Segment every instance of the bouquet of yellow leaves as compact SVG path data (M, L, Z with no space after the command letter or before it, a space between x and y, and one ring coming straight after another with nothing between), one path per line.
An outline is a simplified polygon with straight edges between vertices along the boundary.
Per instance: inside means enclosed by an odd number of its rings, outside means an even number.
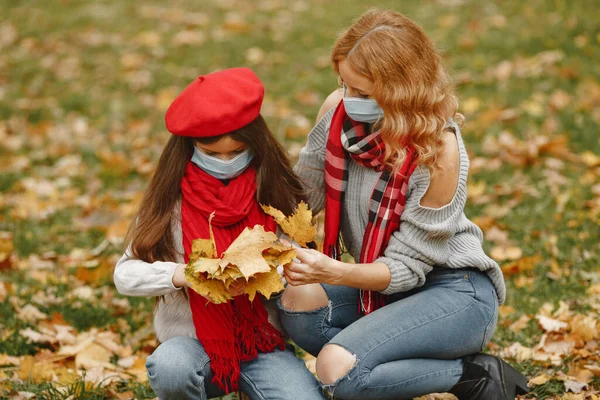
M248 295L251 302L258 291L268 299L273 294L282 291L284 287L277 266L289 264L296 256L296 251L293 247L283 244L273 232L266 232L263 226L257 224L252 228L246 228L231 244L225 252L218 259L212 230L209 219L210 239L197 239L193 241L191 255L185 271L185 275L191 289L215 304L226 302L234 297L230 290L231 285L241 279L245 280L244 293ZM281 211L269 206L262 206L266 214L272 215L284 233L304 247L316 237L316 228L312 222L312 213L302 201L293 215L286 217Z

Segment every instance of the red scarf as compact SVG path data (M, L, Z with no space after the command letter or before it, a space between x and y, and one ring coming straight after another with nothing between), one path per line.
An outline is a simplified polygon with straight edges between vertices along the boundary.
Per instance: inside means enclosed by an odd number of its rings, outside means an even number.
M193 320L198 338L211 361L210 365L214 375L213 382L219 385L227 393L238 390L241 361L249 361L257 357L259 352L270 352L278 348L283 349L285 345L282 335L268 321L268 314L262 302L262 296L256 296L252 303L246 295L238 296L229 302L217 305L209 302L194 291L188 290ZM187 264L191 251L192 241L197 238L210 238L208 220L211 213L215 212L212 224L217 252L219 256L228 248L231 243L245 228L260 224L268 231L275 231L276 227L274 220L262 211L256 199L256 172L251 166L237 177L229 181L227 185L202 170L190 161L180 185L182 193L182 222L184 257Z
M399 172L393 173L382 164L385 147L379 132L369 134L371 125L354 121L347 116L342 100L333 115L326 149L325 172L326 193L324 253L331 257L339 259L341 255L340 230L341 209L348 182L348 156L361 165L381 172L380 178L373 191L369 208L368 223L363 238L360 263L371 263L383 254L387 246L391 234L399 228L401 215L406 203L406 193L410 176L416 167L416 159L414 151L411 147L407 147L407 156ZM386 304L385 296L378 292L360 290L359 311L366 315Z

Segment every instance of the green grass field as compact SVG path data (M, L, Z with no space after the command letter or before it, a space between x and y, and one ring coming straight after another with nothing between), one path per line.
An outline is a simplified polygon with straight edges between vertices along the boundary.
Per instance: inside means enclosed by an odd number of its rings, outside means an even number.
M123 298L112 286L112 268L123 250L121 240L168 135L163 122L164 112L177 93L199 75L226 67L251 66L264 82L267 90L263 113L273 131L295 156L316 118L320 103L338 84L329 64L329 52L338 33L369 7L399 10L421 24L439 48L453 78L466 122L462 132L472 158L467 215L480 225L486 236L485 249L504 266L509 292L489 351L503 356L537 383L528 398L598 399L600 388L599 348L600 280L600 9L595 1L514 1L427 0L419 2L382 1L267 0L144 1L0 0L0 290L0 398L152 399L156 397L144 379L143 360L157 344L151 332L152 299Z

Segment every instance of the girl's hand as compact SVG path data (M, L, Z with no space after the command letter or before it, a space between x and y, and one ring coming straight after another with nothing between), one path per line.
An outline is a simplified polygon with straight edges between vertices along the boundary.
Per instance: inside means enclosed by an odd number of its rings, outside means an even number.
M297 259L284 267L284 276L289 285L295 286L314 283L325 283L334 285L338 285L342 284L343 279L348 271L347 265L331 258L316 250L298 248L297 251Z
M178 264L173 275L172 280L173 285L177 288L186 287L188 287L188 283L185 277L185 272L186 264Z

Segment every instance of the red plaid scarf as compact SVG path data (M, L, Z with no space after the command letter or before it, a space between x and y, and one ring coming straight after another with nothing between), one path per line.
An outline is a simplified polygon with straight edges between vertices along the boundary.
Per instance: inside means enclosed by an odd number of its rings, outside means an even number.
M406 195L409 179L417 164L414 150L411 146L407 150L407 157L398 173L393 174L382 162L385 146L379 132L368 134L370 125L354 121L347 116L342 102L340 102L332 118L329 137L326 146L325 174L326 192L324 253L333 258L339 259L341 255L340 230L341 209L348 181L348 161L349 155L358 164L381 172L380 178L373 191L369 208L368 223L364 235L360 258L360 263L371 263L385 252L391 234L399 228L401 215L406 203ZM386 304L385 295L361 289L359 311L366 315Z

